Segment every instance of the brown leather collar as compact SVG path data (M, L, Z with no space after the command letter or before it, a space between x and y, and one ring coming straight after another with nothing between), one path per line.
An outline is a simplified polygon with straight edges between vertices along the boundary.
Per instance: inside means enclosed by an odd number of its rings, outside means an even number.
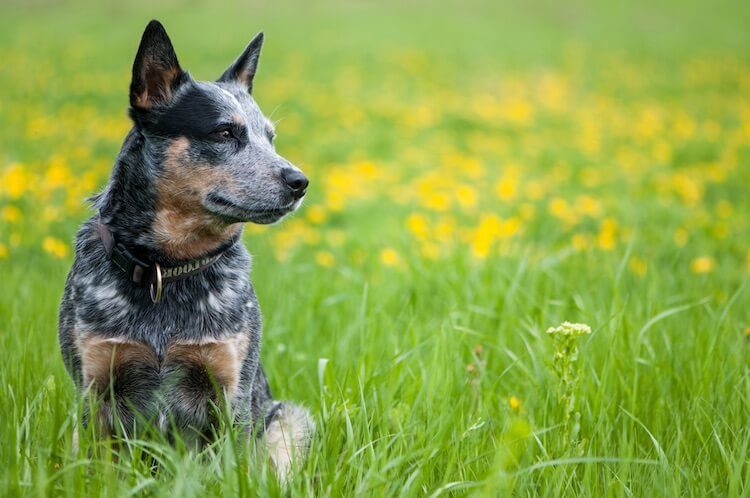
M151 299L154 305L161 300L164 283L183 279L204 271L216 262L223 255L223 251L215 255L188 261L179 266L163 267L157 262L147 262L137 257L124 245L116 240L114 235L100 217L97 222L97 228L107 256L128 278L133 283L140 286L148 285Z

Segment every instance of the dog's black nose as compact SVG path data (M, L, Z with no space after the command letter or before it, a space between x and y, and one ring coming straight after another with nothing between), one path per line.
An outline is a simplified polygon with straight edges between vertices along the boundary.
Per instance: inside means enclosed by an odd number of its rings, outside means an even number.
M304 195L309 182L307 178L299 171L294 169L282 169L282 177L292 191L292 193L296 198L300 198Z

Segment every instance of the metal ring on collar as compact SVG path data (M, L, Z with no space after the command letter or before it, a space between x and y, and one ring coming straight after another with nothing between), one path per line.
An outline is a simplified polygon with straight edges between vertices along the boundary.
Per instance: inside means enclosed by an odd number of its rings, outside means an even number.
M155 282L152 280L149 287L149 292L151 299L154 304L158 303L161 300L163 291L162 274L161 269L159 264L155 262L154 264Z

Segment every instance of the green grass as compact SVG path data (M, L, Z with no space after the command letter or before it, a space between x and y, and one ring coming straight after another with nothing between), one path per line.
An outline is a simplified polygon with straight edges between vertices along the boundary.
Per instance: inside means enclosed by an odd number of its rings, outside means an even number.
M258 496L287 494L317 496L750 496L750 189L750 10L743 2L611 2L433 3L419 1L214 5L191 2L13 2L0 8L0 210L12 205L21 217L0 216L0 338L0 496ZM244 240L255 257L252 274L264 314L263 362L276 397L302 402L312 410L318 429L309 458L285 491L278 487L266 463L234 444L231 431L222 428L219 442L200 455L153 440L129 442L132 451L119 453L84 434L78 458L70 452L77 403L57 347L56 313L71 255L55 258L43 241L50 236L69 246L77 225L92 213L79 201L102 186L129 124L125 114L130 66L143 26L153 17L163 20L183 65L201 80L217 76L258 30L268 35L255 90L261 107L279 121L277 149L311 176L310 196L295 218L267 230L248 229ZM580 445L568 446L552 363L555 345L545 330L565 320L590 324L594 333L580 339L574 411L580 414ZM517 165L518 191L504 199L495 184ZM414 213L429 220L426 236L407 228ZM576 211L585 193L600 204L589 215ZM25 170L21 192L11 192L9 172ZM475 193L476 203L458 200L459 186ZM503 234L503 222L520 219L520 230ZM435 204L439 191L450 198L447 208ZM480 250L483 233L493 240L485 254ZM501 229L486 229L493 216L499 216ZM591 144L584 130L593 127L598 138ZM323 209L325 220L310 215Z

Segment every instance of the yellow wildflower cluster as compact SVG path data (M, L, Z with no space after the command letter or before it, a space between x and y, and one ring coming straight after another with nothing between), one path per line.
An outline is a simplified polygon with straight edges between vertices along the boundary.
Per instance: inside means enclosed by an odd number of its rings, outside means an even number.
M477 262L513 254L596 253L617 257L632 240L665 251L681 251L683 270L696 273L714 272L716 251L709 257L697 252L715 244L725 248L734 237L750 231L747 200L733 187L747 180L746 163L750 146L750 64L734 58L690 60L672 78L653 83L634 61L614 56L597 69L582 62L585 54L579 46L572 61L534 71L467 73L455 87L449 82L437 86L424 75L432 66L440 68L440 61L425 54L394 55L376 60L377 84L358 65L336 67L327 81L306 78L309 63L299 54L289 53L276 73L264 74L257 93L280 110L278 151L301 166L311 179L310 194L299 214L272 230L252 226L247 234L268 241L279 260L308 249L309 259L324 267L368 261L403 270L415 258L438 260L464 253ZM11 258L18 244L38 247L54 257L69 257L71 248L62 241L72 233L72 224L87 215L83 199L102 187L129 123L122 113L106 112L88 102L54 109L9 103L5 113L19 131L19 149L7 154L0 166L0 255ZM122 87L121 73L76 79L77 91L103 92L113 101ZM660 251L644 250L625 265L637 277L656 267L648 260ZM655 99L655 91L668 87L678 98ZM30 93L43 88L44 82L22 81ZM376 247L363 254L358 241L367 241ZM573 83L584 77L593 79L584 89ZM702 240L702 249L694 248L694 240ZM744 259L737 249L731 257Z
M43 249L48 253L57 258L65 258L68 254L68 247L65 243L58 239L51 237L45 237L42 244Z

